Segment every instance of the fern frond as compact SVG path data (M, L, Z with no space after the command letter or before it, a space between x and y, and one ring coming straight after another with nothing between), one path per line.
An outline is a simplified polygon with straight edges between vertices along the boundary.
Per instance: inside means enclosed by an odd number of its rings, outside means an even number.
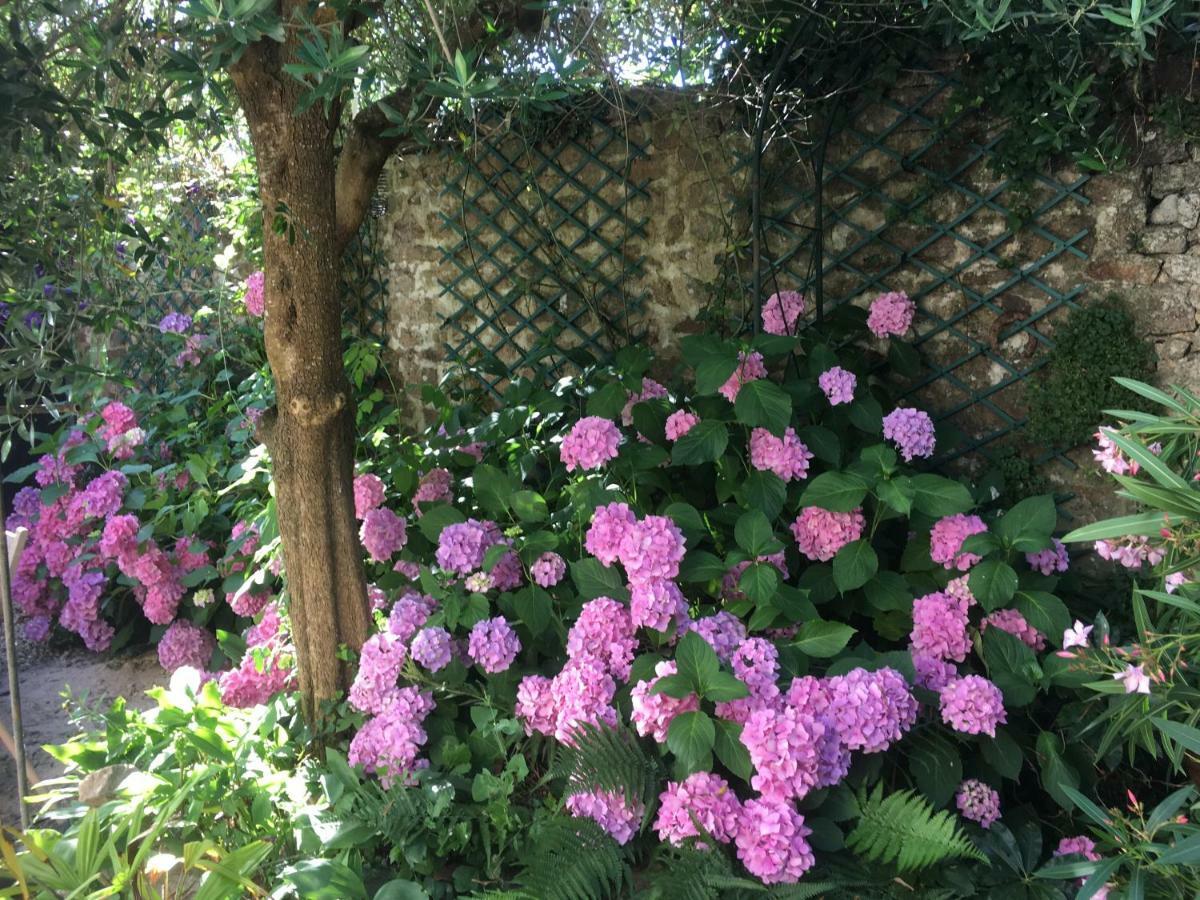
M851 883L832 881L821 881L782 886L774 888L767 896L772 900L811 900L815 898L842 896L857 896L847 891Z
M723 898L718 881L732 877L732 869L726 856L718 851L701 851L691 847L675 848L665 844L664 851L657 858L651 871L648 895L656 900L719 900Z
M522 871L517 881L523 891L539 900L607 900L627 896L622 890L630 886L631 878L622 851L615 841L595 823L588 819L561 817L543 821L535 826L528 843L529 851L524 857Z
M969 839L959 826L954 816L947 811L937 811L922 797L907 789L884 797L882 785L877 784L870 797L859 796L861 819L846 840L847 846L862 858L873 862L894 863L901 872L925 868L947 859L964 857L986 862L986 857Z
M644 803L648 815L658 794L661 777L658 761L645 753L633 731L626 727L612 727L602 723L582 725L574 734L575 747L560 746L549 771L552 777L565 779L564 796L591 790L601 790L621 794L629 801Z
M386 790L376 782L368 781L361 785L356 795L354 809L355 816L359 821L370 824L378 834L382 836L391 847L404 847L411 836L425 827L424 821L428 806L428 799L424 792L414 789Z

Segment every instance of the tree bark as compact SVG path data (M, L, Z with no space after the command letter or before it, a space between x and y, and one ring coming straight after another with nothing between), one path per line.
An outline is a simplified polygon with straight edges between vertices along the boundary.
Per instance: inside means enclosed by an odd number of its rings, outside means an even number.
M263 421L263 438L270 453L298 673L306 717L315 721L322 703L348 688L352 671L337 657L340 644L357 651L368 636L369 616L365 580L353 506L355 402L343 366L340 284L341 252L337 234L334 186L336 163L332 120L318 104L299 116L294 113L301 86L274 65L277 49L262 43L249 49L232 71L254 144L264 218L265 345L276 388L276 407Z

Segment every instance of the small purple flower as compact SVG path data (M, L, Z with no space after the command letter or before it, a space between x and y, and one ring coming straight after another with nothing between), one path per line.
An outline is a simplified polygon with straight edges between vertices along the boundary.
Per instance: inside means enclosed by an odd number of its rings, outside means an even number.
M831 405L846 404L852 402L857 380L854 374L836 365L822 373L818 379L819 386L827 398Z
M172 311L162 317L158 324L159 332L165 334L169 333L180 334L184 334L191 330L193 322L189 315L179 312Z
M468 654L473 662L477 664L486 672L493 674L505 671L509 668L521 649L520 640L503 615L477 622L469 634Z

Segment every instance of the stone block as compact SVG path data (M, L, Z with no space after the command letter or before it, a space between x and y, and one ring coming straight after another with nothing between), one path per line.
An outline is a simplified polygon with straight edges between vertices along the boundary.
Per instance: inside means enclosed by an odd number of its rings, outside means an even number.
M1187 250L1187 232L1181 225L1164 225L1162 226L1150 226L1136 235L1135 244L1135 249L1142 253L1155 255L1180 254Z
M1195 227L1200 220L1200 194L1187 193L1189 194L1174 193L1166 196L1151 210L1149 218L1150 224L1157 225L1179 225L1189 229Z
M1092 260L1088 265L1086 271L1087 277L1097 281L1147 285L1153 283L1159 275L1163 265L1162 261L1135 254L1110 254Z
M1162 198L1175 193L1186 193L1200 191L1200 163L1190 161L1157 166L1151 170L1151 193L1153 197Z
M1169 338L1162 342L1158 351L1160 358L1173 361L1181 360L1188 354L1192 346L1192 342L1190 338L1182 336L1175 336Z
M1147 335L1174 335L1193 331L1196 326L1197 305L1200 300L1200 290L1182 285L1161 283L1152 286L1136 288L1122 294L1135 318L1139 333Z
M1165 279L1176 282L1195 285L1200 285L1200 255L1189 254L1165 257L1163 267L1163 275Z

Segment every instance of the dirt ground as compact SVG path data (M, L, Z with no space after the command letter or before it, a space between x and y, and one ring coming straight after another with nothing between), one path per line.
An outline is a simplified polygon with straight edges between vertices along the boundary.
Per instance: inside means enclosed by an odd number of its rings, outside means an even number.
M167 673L161 668L153 651L106 658L79 648L64 648L26 643L18 636L19 684L26 751L39 777L48 778L61 774L63 768L41 748L44 744L62 743L80 730L72 724L63 698L64 691L90 708L105 708L116 696L124 696L131 705L144 709L153 703L144 693L149 687L167 682ZM16 766L10 755L0 748L0 822L11 827L19 827L17 797ZM11 731L9 683L0 644L0 719Z

